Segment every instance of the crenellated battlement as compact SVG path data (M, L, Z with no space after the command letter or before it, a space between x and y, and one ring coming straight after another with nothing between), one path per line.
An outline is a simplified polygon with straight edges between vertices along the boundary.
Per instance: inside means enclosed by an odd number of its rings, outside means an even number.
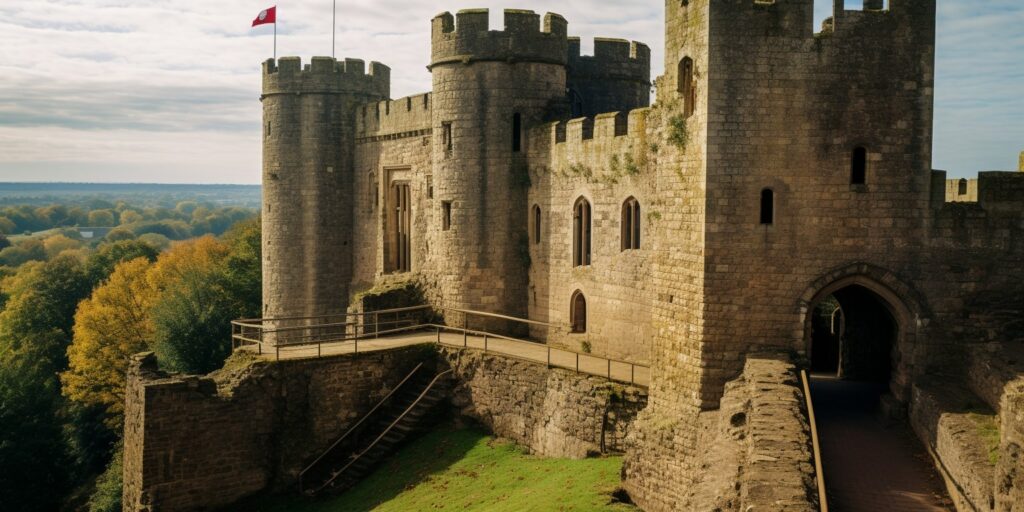
M581 55L581 39L577 37L568 37L568 61L570 66L584 62L601 63L629 63L645 65L649 68L651 55L650 47L641 42L614 38L604 38L598 37L594 38L594 55L590 56Z
M549 123L538 128L540 135L549 138L551 145L578 144L587 141L598 141L638 135L646 130L646 119L650 109L646 107L625 112L614 112L604 113L591 117L583 117Z
M363 105L357 110L356 123L356 130L358 138L400 134L412 131L419 131L429 129L431 125L431 93L422 93L393 100L386 100Z
M506 9L504 13L504 30L489 30L489 9L470 9L458 11L454 16L447 11L435 17L432 23L432 55L430 67L448 63L469 63L481 61L526 62L537 62L565 65L567 56L567 22L561 15L550 13L544 14L542 26L540 15L533 11Z
M263 96L274 94L331 93L347 93L380 97L388 97L390 93L390 68L378 62L370 62L368 73L364 60L347 58L341 61L331 57L312 57L309 64L303 65L300 57L282 57L277 60L269 59L263 63Z

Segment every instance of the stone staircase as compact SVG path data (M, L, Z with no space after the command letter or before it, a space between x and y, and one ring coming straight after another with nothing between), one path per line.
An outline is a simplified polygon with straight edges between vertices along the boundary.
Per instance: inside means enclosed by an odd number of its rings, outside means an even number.
M303 494L312 496L323 493L343 491L351 487L368 475L379 463L393 452L408 437L420 431L430 423L431 413L448 395L451 387L451 369L435 374L418 367L376 407L303 471L300 477L300 489Z

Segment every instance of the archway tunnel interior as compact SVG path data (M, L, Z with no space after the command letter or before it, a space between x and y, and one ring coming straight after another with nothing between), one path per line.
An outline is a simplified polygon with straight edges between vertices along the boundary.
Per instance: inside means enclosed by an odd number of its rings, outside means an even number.
M833 292L816 303L811 318L811 373L822 375L832 375L846 380L867 381L882 384L889 382L893 369L894 351L899 331L899 325L891 310L891 306L881 297L869 289L859 285L850 285Z

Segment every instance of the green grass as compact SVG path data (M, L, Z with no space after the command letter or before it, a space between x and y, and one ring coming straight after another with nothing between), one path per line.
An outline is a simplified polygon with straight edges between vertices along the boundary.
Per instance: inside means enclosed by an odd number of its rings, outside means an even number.
M517 445L495 439L475 429L457 429L447 426L428 434L396 453L373 474L354 488L341 495L314 500L294 496L262 497L240 505L231 510L265 512L337 512L374 511L378 512L451 511L523 512L530 511L621 511L637 510L631 506L612 502L611 493L618 487L621 457L596 458L583 460L547 459L527 455Z
M969 416L973 421L977 428L977 433L984 443L984 447L987 453L989 462L994 466L998 463L1000 454L999 450L1001 440L1000 429L998 424L994 415L986 414L970 413Z

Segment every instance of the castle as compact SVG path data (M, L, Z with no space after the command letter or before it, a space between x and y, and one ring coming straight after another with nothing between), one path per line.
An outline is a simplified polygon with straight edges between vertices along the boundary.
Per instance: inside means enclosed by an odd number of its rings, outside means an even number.
M697 469L697 417L720 407L727 382L740 375L749 356L779 350L799 364L888 381L887 408L906 411L922 378L935 374L957 376L1004 416L1003 447L1018 454L1024 437L1021 397L1010 400L971 370L980 350L1024 341L1024 172L986 172L970 183L951 181L932 167L936 0L865 0L863 10L847 10L840 0L822 27L812 27L813 0L665 0L665 73L651 84L649 48L640 42L595 38L593 56L584 56L561 15L506 9L502 31L489 27L486 9L441 14L432 19L431 92L398 99L389 98L389 67L354 59L284 57L263 63L264 312L267 319L345 313L354 294L385 282L414 281L428 302L544 321L564 329L530 329L538 341L652 366L649 401L637 419L623 474L626 487L645 510L672 510L685 503ZM814 333L825 303L842 314L850 338L839 348Z

